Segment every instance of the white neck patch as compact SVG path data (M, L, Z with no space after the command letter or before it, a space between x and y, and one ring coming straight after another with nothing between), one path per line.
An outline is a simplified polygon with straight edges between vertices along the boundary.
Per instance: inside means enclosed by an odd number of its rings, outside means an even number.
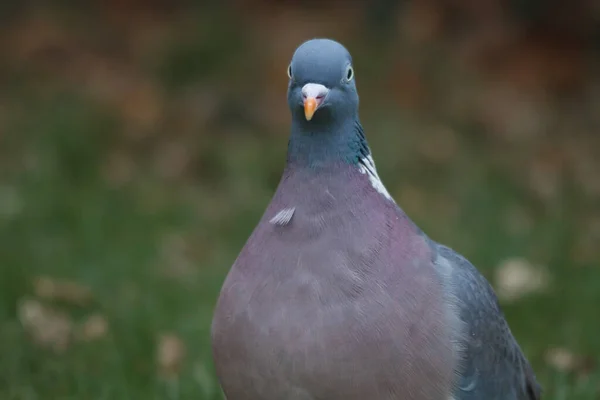
M367 174L371 183L375 190L381 194L389 200L394 201L392 197L387 190L378 175L375 165L374 161L371 155L367 155L369 156L362 158L359 164L359 169L362 174Z

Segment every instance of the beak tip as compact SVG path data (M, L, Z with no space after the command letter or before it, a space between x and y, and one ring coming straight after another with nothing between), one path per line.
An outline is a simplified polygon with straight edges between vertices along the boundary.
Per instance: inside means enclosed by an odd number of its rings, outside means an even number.
M312 97L310 97L305 100L304 105L304 111L306 120L309 121L311 120L315 112L318 107L318 104L316 99Z

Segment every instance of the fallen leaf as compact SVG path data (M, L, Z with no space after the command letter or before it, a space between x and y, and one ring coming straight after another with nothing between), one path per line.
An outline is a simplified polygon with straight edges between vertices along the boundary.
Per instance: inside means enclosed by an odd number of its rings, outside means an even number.
M522 297L542 290L548 286L549 282L549 276L546 270L541 267L532 265L530 262L522 258L511 258L504 261L496 268L495 275L496 292L499 298L504 301L514 301Z
M119 98L120 102L120 109L126 121L134 127L143 131L147 131L152 129L156 126L163 116L164 112L164 101L163 96L157 85L141 80L132 80L128 86L123 92Z
M38 297L49 300L57 300L81 306L88 304L92 299L93 295L92 294L91 289L77 282L65 280L58 280L53 278L41 276L36 278L33 283L35 295Z
M42 304L38 301L33 299L22 299L18 305L18 313L19 319L24 329L32 338L35 343L43 347L50 348L59 353L64 352L67 348L71 340L72 329L73 325L69 317L65 314Z
M175 378L180 372L186 351L185 345L179 337L171 333L160 334L158 339L157 352L157 362L159 373L163 378Z
M561 372L566 373L575 372L580 379L586 379L593 370L594 372L597 362L591 357L577 354L563 347L549 348L545 353L544 358L546 363Z
M108 332L108 323L105 317L99 314L95 314L88 317L84 322L80 328L78 339L88 342L100 339L106 336Z
M553 348L548 350L547 350L544 357L547 364L551 365L553 367L562 372L569 372L573 370L575 366L576 362L576 358L574 354L570 351L564 348Z

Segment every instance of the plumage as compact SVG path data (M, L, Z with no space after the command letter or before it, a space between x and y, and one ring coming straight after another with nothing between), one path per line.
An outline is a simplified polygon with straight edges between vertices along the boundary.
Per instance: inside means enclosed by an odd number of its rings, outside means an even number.
M296 50L289 69L288 101L293 119L286 166L274 197L233 265L223 285L215 311L212 328L212 345L217 374L227 400L451 400L538 400L540 391L532 370L511 333L489 284L465 258L428 238L392 199L378 176L358 115L358 102L351 57L343 46L326 38L307 41Z

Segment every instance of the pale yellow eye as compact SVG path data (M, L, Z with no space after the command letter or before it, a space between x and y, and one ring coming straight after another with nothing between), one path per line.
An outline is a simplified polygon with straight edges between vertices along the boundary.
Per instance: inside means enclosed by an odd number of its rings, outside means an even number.
M292 68L291 64L290 64L287 69L287 74L290 79L292 79Z
M347 68L346 74L345 78L347 82L350 82L354 77L354 72L353 67L349 65Z

